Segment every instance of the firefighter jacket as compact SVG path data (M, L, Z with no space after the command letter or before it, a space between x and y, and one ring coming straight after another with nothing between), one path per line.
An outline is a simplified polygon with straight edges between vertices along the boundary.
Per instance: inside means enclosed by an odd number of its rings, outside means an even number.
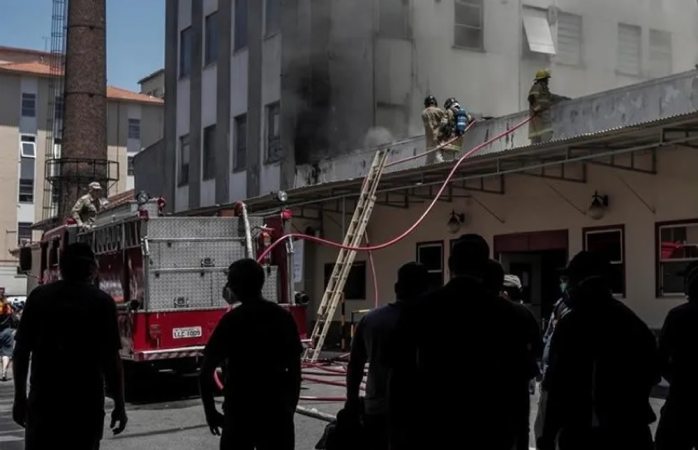
M80 197L71 210L71 216L80 226L89 225L93 225L98 211L99 211L101 206L98 200L94 200L90 194L86 194Z
M528 99L530 107L529 109L532 119L529 124L529 140L549 141L552 137L553 132L552 127L552 119L550 109L557 97L552 94L546 84L537 82L530 88Z
M436 147L439 143L439 137L441 128L443 123L446 119L446 112L441 108L434 106L428 106L422 113L422 118L424 125L426 141L426 147L428 151Z

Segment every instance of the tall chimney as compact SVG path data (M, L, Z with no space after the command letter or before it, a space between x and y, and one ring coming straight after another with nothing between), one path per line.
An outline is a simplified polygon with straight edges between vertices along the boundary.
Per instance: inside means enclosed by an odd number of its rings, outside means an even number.
M60 221L68 216L73 205L79 196L87 192L87 185L92 181L99 181L105 190L109 173L107 157L106 120L106 0L70 0L68 4L67 37L64 98L65 112L60 166L60 198L58 212Z

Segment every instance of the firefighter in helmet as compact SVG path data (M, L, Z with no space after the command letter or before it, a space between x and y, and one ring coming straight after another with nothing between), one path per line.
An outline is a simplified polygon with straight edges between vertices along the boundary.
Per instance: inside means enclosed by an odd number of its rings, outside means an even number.
M549 90L549 81L551 77L551 71L548 69L543 69L536 72L534 83L529 92L528 100L531 119L529 126L529 138L532 144L536 144L548 142L552 139L553 135L551 108L553 104L569 98L553 94Z
M424 124L426 143L426 151L432 150L439 145L440 130L442 126L442 122L446 119L446 112L438 106L437 100L432 94L425 98L424 104L425 108L422 113L422 119ZM427 155L427 164L431 164L443 161L440 149L439 151L432 152Z
M103 205L100 198L102 193L102 188L99 182L90 182L88 186L88 193L79 198L71 210L71 216L80 227L88 227L93 225L97 214Z
M443 104L446 112L446 117L442 124L440 141L449 143L443 147L444 160L456 160L462 149L464 140L463 137L468 126L473 120L472 115L464 108L460 104L455 97L451 97Z

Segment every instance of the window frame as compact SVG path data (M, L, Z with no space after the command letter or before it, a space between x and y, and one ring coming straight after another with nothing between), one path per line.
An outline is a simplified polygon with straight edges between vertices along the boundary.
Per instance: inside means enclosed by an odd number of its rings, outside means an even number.
M37 94L30 92L22 92L20 101L21 117L32 118L37 118ZM31 105L26 104L25 101L31 101ZM24 114L27 112L31 109L31 114Z
M247 49L249 43L248 40L248 30L249 0L235 0L235 3L233 7L234 18L233 19L233 52L235 53ZM244 23L244 32L239 32L240 25ZM244 12L245 17L243 22L239 16ZM244 8L239 6L244 4ZM260 0L252 0L256 2Z
M683 292L664 292L663 286L661 244L661 231L666 228L677 228L683 226L698 226L698 218L693 219L688 219L671 221L655 222L655 291L657 298L671 298L682 297L686 294ZM673 260L679 262L688 262L698 260L698 258L684 258Z
M187 186L189 183L190 173L189 175L191 159L191 145L189 133L179 136L177 160L177 186L180 187ZM183 164L184 156L184 148L187 147L186 157L187 160L186 165Z
M141 118L127 118L127 133L128 139L141 140Z
M584 18L581 14L577 14L561 11L558 15L556 34L557 32L556 39L557 51L555 61L558 64L573 67L579 67L584 66ZM560 44L560 28L561 18L565 16L572 17L579 21L579 34L577 38L576 46L578 51L578 60L574 62L568 61L563 57L566 53L561 50L562 48Z
M632 77L642 77L643 71L643 31L642 26L623 22L618 22L617 27L617 42L615 71L617 75ZM621 39L621 29L628 29L632 28L635 31L639 30L639 34L638 41L639 45L638 50L638 56L637 73L633 73L622 69L620 65Z
M18 203L25 204L33 204L35 199L36 177L36 158L22 157L20 160L20 171L18 181ZM21 166L24 160L32 161L33 167L33 171L31 181L30 179L22 178L22 170ZM31 182L31 190L27 189L28 185L28 182ZM23 187L25 188L25 192L23 192Z
M20 158L29 158L36 159L37 150L36 147L36 135L26 134L20 134ZM25 154L24 145L29 143L33 148L33 154ZM29 140L25 140L26 138L30 138Z
M281 32L282 10L281 12L282 5L281 0L264 0L264 37L267 38L273 37ZM277 13L275 22L270 20L270 16L268 12L270 8L269 7L269 2L276 2ZM275 26L271 27L270 28L270 24Z
M33 242L33 232L31 228L33 224L32 222L17 222L17 243L19 247L29 244ZM28 228L29 234L28 238L24 238L27 242L22 244L23 236L21 231L27 231Z
M218 41L219 30L218 9L204 18L204 62L203 66L205 67L217 64L218 60L219 39ZM210 32L211 24L210 20L213 20L214 28L213 33Z
M454 17L453 32L453 48L479 52L485 52L485 36L484 31L485 25L484 21L485 17L484 12L484 0L454 0L454 12L453 19ZM480 27L478 28L463 24L456 23L456 9L458 5L462 5L479 8L480 12ZM465 28L479 30L480 34L480 47L459 44L456 39L456 31L458 27L463 27Z
M648 68L649 76L653 78L656 77L660 77L669 75L673 73L673 65L674 61L673 48L673 36L671 31L661 30L653 28L648 29ZM667 56L668 54L669 70L665 73L659 73L655 71L655 66L657 61L656 57L658 54L662 56ZM661 35L664 35L664 37L668 37L668 41L669 45L668 50L661 48L659 48L652 43L656 43L656 37Z
M281 141L281 113L280 102L276 101L268 104L265 107L265 137L266 135L265 144L266 163L272 163L277 162L281 160L283 156ZM274 127L271 121L274 112L276 112L278 127ZM274 128L278 128L278 134L274 134Z
M216 124L211 124L211 125L204 127L202 131L202 149L201 156L202 154L201 177L202 181L214 180L216 177Z
M180 30L179 37L178 74L180 79L186 79L191 76L193 65L193 29L191 25ZM185 35L188 39L186 41L187 45L185 49Z
M614 232L618 232L620 235L620 251L621 261L609 261L612 266L621 266L621 272L623 279L623 288L622 292L613 292L613 294L622 298L626 298L627 294L627 263L626 258L625 229L625 225L621 224L616 225L612 225L593 227L587 227L582 229L582 242L583 250L588 251L588 236L595 234L602 234Z
M64 120L64 113L65 109L64 96L62 95L57 95L54 99L54 109L53 113L55 122L60 122Z
M436 274L440 274L440 283L442 287L445 281L445 246L443 240L436 240L434 241L422 241L415 244L416 253L415 257L415 261L420 264L423 264L426 269L426 265L421 261L420 254L420 250L424 248L433 248L437 247L441 249L441 254L440 269L431 269L427 268L428 275Z
M127 176L135 176L134 157L135 159L136 153L129 153L131 154L127 154Z
M233 159L232 164L234 173L246 170L247 164L247 160L246 156L247 150L247 114L245 113L234 117L234 124L233 149ZM244 142L245 144L243 148L244 152L240 152L240 141L241 143L240 134L240 127L243 122L245 131ZM240 155L245 155L241 159Z

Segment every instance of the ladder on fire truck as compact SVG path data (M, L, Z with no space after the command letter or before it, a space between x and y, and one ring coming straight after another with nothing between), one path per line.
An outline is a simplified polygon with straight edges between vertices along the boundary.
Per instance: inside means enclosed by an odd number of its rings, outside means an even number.
M316 362L319 357L337 307L342 300L344 288L357 252L353 250L347 250L343 248L339 253L330 278L317 312L316 322L311 337L311 342L304 355L304 361ZM355 210L343 241L344 247L356 247L360 246L376 201L376 191L386 164L390 149L380 149L376 154L364 180L362 186Z

